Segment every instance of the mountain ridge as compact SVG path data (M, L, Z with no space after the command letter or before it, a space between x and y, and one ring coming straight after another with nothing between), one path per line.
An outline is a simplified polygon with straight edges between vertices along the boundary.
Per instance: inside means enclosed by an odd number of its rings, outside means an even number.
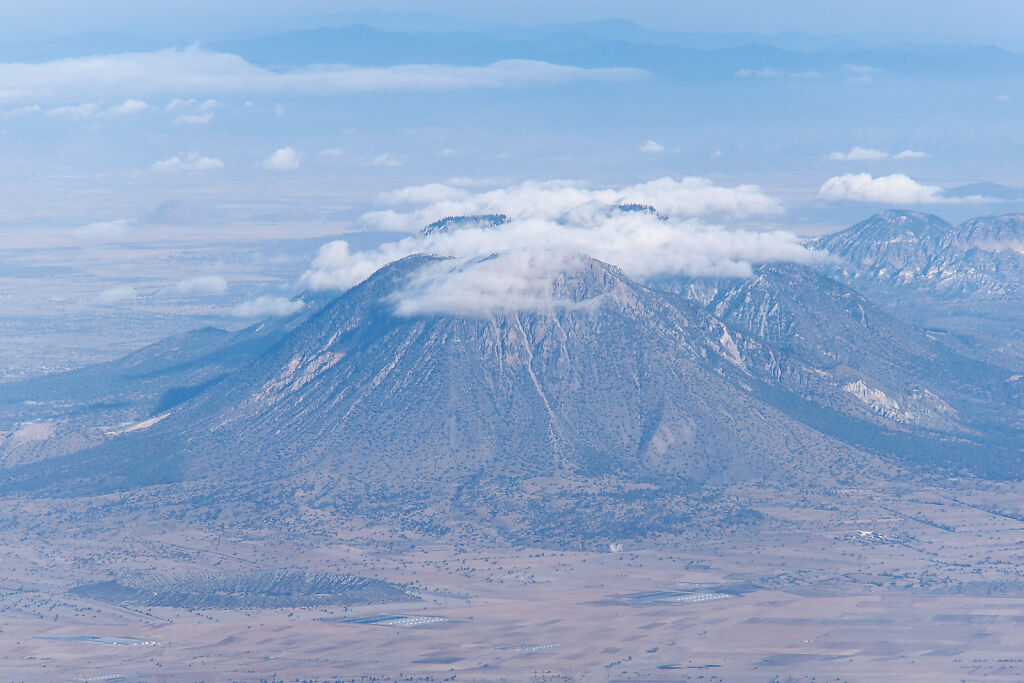
M555 510L577 510L573 533L605 538L626 528L650 533L699 518L730 520L742 506L707 499L710 491L784 481L788 487L827 488L888 479L897 467L927 475L1015 476L1020 464L1021 395L1006 370L955 354L927 333L881 310L856 290L806 265L764 264L747 279L667 278L640 284L612 265L586 257L570 258L550 280L549 305L474 315L440 313L400 314L396 305L411 281L444 259L419 253L389 264L349 291L322 301L282 327L228 373L103 444L1 470L0 491L7 494L77 496L168 489L214 505L273 510L292 494L339 515L400 516L404 523L435 529L499 519L500 533L524 538L552 532L548 520ZM897 244L901 255L914 244L906 235L923 229L937 246L954 228L919 214L894 213L856 225L844 239L874 230L875 245Z

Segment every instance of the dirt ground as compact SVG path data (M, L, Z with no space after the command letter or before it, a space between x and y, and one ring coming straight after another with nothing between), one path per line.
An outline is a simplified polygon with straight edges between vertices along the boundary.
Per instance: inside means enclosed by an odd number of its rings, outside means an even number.
M613 552L583 552L541 547L468 547L367 526L336 526L331 537L227 533L143 520L100 528L47 527L46 503L6 503L2 513L19 521L0 533L0 681L118 680L193 681L325 680L840 681L1024 680L1024 523L1016 518L1024 499L1018 488L987 486L880 495L862 491L839 492L843 505L799 504L765 495L759 506L772 523L703 538L622 539ZM344 572L409 584L422 600L382 605L261 610L188 609L114 605L73 596L71 586L133 573L230 572L254 567ZM415 619L371 625L345 620L384 614Z

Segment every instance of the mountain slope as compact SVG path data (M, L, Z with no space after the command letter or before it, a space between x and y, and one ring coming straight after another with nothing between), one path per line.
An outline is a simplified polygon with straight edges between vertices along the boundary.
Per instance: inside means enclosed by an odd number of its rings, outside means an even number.
M793 439L810 448L820 437L786 420L752 397L744 382L749 379L717 337L708 337L699 319L687 318L657 295L627 280L616 268L585 259L557 279L554 294L573 305L542 311L493 315L486 319L445 316L397 317L386 300L397 284L425 260L417 256L390 266L334 303L265 357L224 394L203 396L185 412L217 415L205 421L215 434L226 433L263 453L284 447L330 463L333 471L346 470L361 475L374 468L390 467L397 478L409 477L408 467L419 469L415 477L445 478L455 473L498 467L513 473L663 472L703 480L760 475L785 469L780 456L764 457Z
M848 416L888 428L928 430L971 438L994 438L998 431L1020 429L1024 404L1014 391L1011 372L955 353L922 330L902 322L876 307L861 294L806 266L791 264L766 264L757 268L752 278L719 280L713 279L666 278L651 285L688 298L738 332L756 340L775 354L768 363L749 357L747 366L767 383L777 385ZM744 353L750 357L753 348L748 344Z
M239 501L293 490L316 491L323 504L353 509L425 509L456 499L473 506L493 504L494 487L510 486L517 493L500 498L535 525L549 518L547 507L589 500L597 519L619 504L610 492L640 487L654 497L689 488L755 481L787 481L790 485L827 486L879 468L872 458L799 422L762 400L767 388L745 366L738 342L724 325L696 309L689 313L659 294L628 280L617 268L582 258L555 279L553 294L565 304L540 311L496 314L482 318L442 315L403 317L395 315L391 298L413 272L434 259L417 255L392 264L324 308L249 366L171 412L164 421L76 457L9 471L6 490L43 488L75 495L164 483L214 488ZM651 503L631 501L632 519L657 518ZM538 492L560 481L549 501Z
M902 319L949 334L946 342L956 349L1015 370L1024 367L1024 233L1024 217L1017 215L976 218L954 227L935 216L902 211L886 211L839 233L816 238L810 245L829 252L834 259L824 265L824 271L881 304Z
M315 300L307 310L285 318L271 319L235 332L212 328L204 328L173 336L142 348L120 359L66 372L0 383L0 467L51 457L99 443L141 421L163 414L177 405L199 394L267 351L322 303Z
M391 264L283 332L257 354L183 403L107 443L66 456L6 469L0 491L76 496L161 486L190 503L182 511L230 509L261 517L297 500L322 514L386 518L433 529L453 524L496 525L506 537L569 534L575 538L610 537L746 517L736 501L711 495L733 485L782 486L788 490L868 484L888 475L887 460L933 473L965 470L1003 476L1019 471L1020 450L1012 424L996 437L978 433L959 413L985 398L951 391L962 374L927 336L887 316L853 291L801 266L765 266L751 280L716 283L701 304L660 288L637 285L612 266L582 256L568 261L551 283L550 303L536 310L478 315L397 315L396 302L411 281L443 260L418 254Z
M933 261L942 250L953 227L941 218L928 214L894 210L880 213L845 230L812 240L812 246L825 251L839 259L835 266L845 280L865 281L871 284L906 285L916 284L933 272Z

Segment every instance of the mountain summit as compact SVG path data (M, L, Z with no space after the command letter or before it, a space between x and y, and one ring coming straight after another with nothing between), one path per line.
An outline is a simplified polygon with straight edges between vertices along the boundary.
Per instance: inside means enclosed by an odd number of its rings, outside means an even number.
M827 273L871 298L899 317L919 325L957 334L950 342L966 352L1013 369L1024 367L1024 298L1024 216L1015 214L976 218L954 227L934 215L888 210L846 230L812 240L812 247L828 251L834 261L824 264Z
M11 470L8 487L95 493L161 483L216 490L239 501L278 495L291 489L316 490L323 503L348 509L391 509L397 500L416 501L417 510L448 504L455 498L473 506L492 499L497 488L513 487L500 498L516 510L512 524L536 529L569 499L597 496L580 509L590 509L592 526L622 517L656 525L660 515L674 515L678 491L756 481L785 481L814 487L858 477L875 459L798 421L765 399L773 390L760 379L747 357L771 357L769 351L696 308L679 305L662 294L633 282L616 268L589 258L574 259L552 282L552 307L479 316L434 315L404 316L395 313L394 296L423 268L440 262L434 257L412 256L390 264L310 317L255 361L148 424L91 451ZM644 491L642 508L616 497L630 490ZM557 493L541 494L558 481Z
M203 383L157 404L160 411L87 450L8 468L0 489L82 495L166 484L187 495L262 510L296 496L319 509L370 516L397 515L409 524L493 523L512 536L552 534L551 521L570 509L575 520L559 531L578 538L656 531L694 522L696 494L738 486L829 487L887 476L892 463L934 472L973 471L1003 475L1019 466L1019 400L1009 371L955 354L924 331L893 318L858 292L807 266L765 263L749 278L710 280L671 278L640 284L608 264L585 256L548 260L530 284L545 291L492 307L402 306L409 296L430 297L425 281L482 266L490 287L518 286L522 264L496 256L468 262L419 254L390 263L353 288L265 335L254 327L242 362L192 374ZM928 268L927 248L939 253L953 228L924 215L889 212L841 233L828 243L867 269L871 258L912 279ZM700 495L700 520L732 519L737 504ZM480 295L462 280L461 297ZM213 347L194 358L221 358Z

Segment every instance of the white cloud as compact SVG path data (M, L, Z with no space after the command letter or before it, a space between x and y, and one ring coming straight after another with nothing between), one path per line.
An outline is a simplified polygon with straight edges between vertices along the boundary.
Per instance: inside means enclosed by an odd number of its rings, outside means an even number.
M843 69L849 73L858 74L871 74L880 72L881 68L860 64L848 63L843 65Z
M156 162L151 166L152 170L160 172L183 171L204 171L217 170L223 168L224 164L222 160L210 157L202 156L195 152L189 152L183 160L180 156L175 156L168 159Z
M881 71L879 68L867 65L853 64L848 64L843 65L843 70L849 74L846 80L848 83L861 84L869 84L873 83L873 76Z
M90 102L74 105L64 105L53 107L45 111L48 116L67 116L75 120L95 119L107 116L117 117L133 115L152 108L145 102L137 99L128 99L123 102L105 109L99 104ZM23 108L26 114L30 111L38 111L42 109L37 106ZM2 72L2 65L0 65L0 72Z
M187 103L191 98L227 95L326 95L359 92L401 91L444 91L461 89L540 86L585 81L622 81L645 77L647 72L625 68L584 68L526 60L504 60L486 66L404 65L385 67L355 67L344 65L322 65L274 72L252 64L237 55L215 52L193 46L182 50L172 49L141 53L126 53L63 59L40 63L0 63L0 102L37 103L59 103L77 100L118 99L122 97L169 96Z
M419 186L410 186L393 191L383 192L378 195L378 202L395 205L430 204L441 201L454 201L464 199L471 195L461 186L457 186L453 183L435 183Z
M827 159L834 161L862 161L881 160L889 158L889 153L887 152L871 148L866 148L858 146L854 146L849 152L832 152L828 154Z
M924 152L907 149L895 154L892 158L896 160L915 159L927 158L929 155Z
M138 294L133 287L126 285L121 285L105 290L98 295L96 301L103 305L112 305L137 298Z
M219 295L223 294L227 291L228 285L227 280L221 276L211 275L199 276L180 281L175 286L175 290L179 293L184 295L199 294L208 294Z
M166 107L166 111L171 112L181 110L208 111L213 109L220 104L214 99L209 99L202 101L194 98L184 99L175 98L170 101Z
M523 250L482 258L445 260L428 264L414 273L404 288L388 297L398 315L408 316L438 314L451 314L475 317L526 310L553 309L587 309L600 305L600 299L574 300L558 291L556 283L561 274L581 270L586 267L586 260L580 256L556 251Z
M232 308L232 315L239 317L255 318L288 316L301 310L305 307L305 302L300 299L291 299L279 296L261 296L257 298L242 303Z
M428 206L401 214L394 209L364 215L363 224L403 229L422 226L444 216L503 212L510 220L497 226L485 221L471 221L426 235L419 232L371 250L355 251L342 239L323 246L301 283L315 289L343 289L353 286L387 263L417 252L454 258L423 268L393 300L400 314L447 312L465 315L484 315L498 311L570 304L551 290L562 271L585 266L587 255L622 268L629 276L640 279L669 274L749 276L752 263L779 260L810 262L821 256L806 250L795 235L786 232L733 229L703 223L693 216L709 214L736 216L779 212L779 204L754 186L720 187L700 178L677 180L665 178L625 188L593 190L572 182L531 182L477 193L443 184L434 184L387 193L381 199L403 205L422 203ZM650 204L671 215L667 218L650 211L617 208L625 203Z
M747 68L736 71L734 75L739 78L762 78L773 79L778 78L801 79L808 79L821 77L818 71L793 72L772 68L751 69Z
M450 183L435 183L382 194L380 199L387 204L423 204L421 208L406 212L399 212L393 209L368 213L361 218L367 226L376 229L413 231L446 216L504 213L514 219L541 219L560 220L568 215L602 210L609 205L624 204L646 204L677 218L719 215L746 217L781 213L781 205L754 185L742 185L731 188L717 186L707 179L694 177L677 180L666 177L636 185L620 188L591 189L581 183L570 181L530 181L517 185L478 192Z
M205 125L211 122L214 117L213 109L219 106L219 102L214 99L199 100L195 98L187 99L173 99L166 107L167 112L183 112L172 120L173 125Z
M333 147L322 150L321 154L325 156L340 156L344 155L344 150L341 148Z
M450 177L445 183L447 185L461 188L482 187L497 187L502 183L492 178L478 178L467 176Z
M206 113L184 114L177 117L171 122L176 125L187 125L189 124L204 125L208 124L214 119L214 112L204 112Z
M999 102L1007 102L1011 99L1009 95L1005 94L999 94L995 96L995 100Z
M5 116L18 115L38 114L42 112L42 108L38 105L25 105L27 106L16 107L4 110L0 110L0 114Z
M285 147L277 150L267 157L261 164L264 169L280 171L297 169L300 164L300 159L298 154L290 147Z
M363 252L352 252L348 243L343 240L335 240L324 245L319 249L310 269L303 276L303 282L317 290L332 289L345 290L362 281L382 266L389 262L388 257L393 251L394 260L416 252L406 249L394 249L394 243L386 245L380 249Z
M866 148L858 146L854 146L849 152L832 152L827 155L827 159L833 161L874 161L890 159L897 160L917 159L929 157L928 153L907 149L893 155L885 151L872 148Z
M829 201L853 201L897 205L976 202L991 200L978 196L952 198L943 196L943 188L936 186L924 185L901 173L893 174L876 178L867 173L839 175L828 179L819 189L818 196Z
M46 111L46 115L53 116L67 116L75 120L80 120L94 117L100 114L101 108L96 103L84 103L76 105L64 105L51 108Z
M372 163L374 166L387 167L398 167L402 165L401 161L387 154L381 154L373 159Z
M664 152L664 146L653 140L649 140L638 149L643 153L655 154Z
M114 221L96 222L79 227L74 230L74 234L76 238L84 241L113 241L124 237L127 233L131 221L122 219Z
M110 107L106 113L115 116L126 116L136 114L151 108L146 102L136 99L129 99L120 104Z

